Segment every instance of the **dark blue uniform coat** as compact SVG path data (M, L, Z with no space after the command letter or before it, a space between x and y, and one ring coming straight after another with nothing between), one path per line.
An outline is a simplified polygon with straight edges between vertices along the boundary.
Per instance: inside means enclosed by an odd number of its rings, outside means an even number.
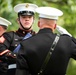
M41 29L38 33L38 34L30 38L28 38L28 39L21 42L21 47L18 53L17 62L17 66L16 75L29 75L31 73L33 75L37 75L37 74L39 71L41 67L41 66L43 63L48 52L49 51L52 44L56 36L56 34L55 34L50 30L52 29L44 28L46 29ZM67 66L70 58L76 59L76 44L73 39L74 38L72 38L67 35L61 35L59 40L56 46L54 51L53 52L49 61L43 73L43 75L65 75L66 73Z

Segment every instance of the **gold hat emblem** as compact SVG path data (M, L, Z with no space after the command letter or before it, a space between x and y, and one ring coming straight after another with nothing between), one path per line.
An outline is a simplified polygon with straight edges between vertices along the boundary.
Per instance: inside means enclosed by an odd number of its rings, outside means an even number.
M28 8L29 6L29 4L25 4L27 5L24 7Z

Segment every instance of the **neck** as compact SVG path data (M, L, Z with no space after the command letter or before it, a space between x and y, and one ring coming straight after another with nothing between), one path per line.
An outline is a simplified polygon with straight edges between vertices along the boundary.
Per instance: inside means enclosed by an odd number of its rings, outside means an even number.
M53 31L54 31L54 27L46 25L43 25L39 28L41 29L45 28L49 28Z

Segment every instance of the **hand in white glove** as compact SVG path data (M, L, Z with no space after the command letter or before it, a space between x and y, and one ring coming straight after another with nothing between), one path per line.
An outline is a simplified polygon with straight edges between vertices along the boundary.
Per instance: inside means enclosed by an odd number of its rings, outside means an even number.
M56 30L61 34L66 34L72 37L72 35L65 29L60 26L57 25Z

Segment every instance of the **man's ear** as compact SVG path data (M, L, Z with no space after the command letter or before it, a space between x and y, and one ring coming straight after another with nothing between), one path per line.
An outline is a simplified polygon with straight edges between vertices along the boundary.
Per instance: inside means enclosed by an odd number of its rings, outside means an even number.
M19 25L19 18L17 18L17 21Z
M57 24L55 24L54 27L55 30L57 25Z
M40 27L40 21L38 21L38 27Z
M0 31L2 29L1 25L0 27Z

